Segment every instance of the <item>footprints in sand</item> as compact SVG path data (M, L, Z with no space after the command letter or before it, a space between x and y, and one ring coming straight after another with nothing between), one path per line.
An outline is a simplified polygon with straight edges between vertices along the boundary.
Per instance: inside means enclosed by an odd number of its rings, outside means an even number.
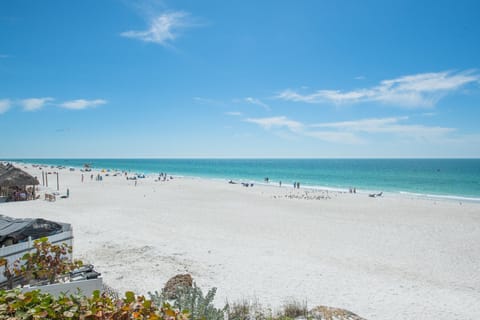
M101 245L81 257L85 262L94 263L96 267L102 274L106 283L111 285L118 291L132 290L145 293L159 288L160 285L173 274L183 273L188 272L194 274L197 268L193 268L193 261L183 258L181 258L186 254L180 251L171 255L162 255L153 245L137 246L133 245L126 247L112 242L108 242Z
M280 199L284 198L289 199L312 200L326 200L331 199L331 198L328 192L324 191L305 191L300 193L296 192L291 192L286 194L280 195L273 195L274 200L275 199Z

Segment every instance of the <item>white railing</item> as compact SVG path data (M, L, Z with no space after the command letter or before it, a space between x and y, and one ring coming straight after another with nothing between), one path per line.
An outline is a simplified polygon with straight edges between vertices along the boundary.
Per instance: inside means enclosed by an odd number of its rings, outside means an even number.
M34 241L29 237L28 241L0 248L0 257L6 258L9 266L12 266L15 260L22 258L24 254L33 250L33 245ZM64 243L71 247L73 246L73 230L69 230L61 233L49 236L48 237L50 243L58 245ZM7 280L3 274L5 267L0 267L0 283L1 283Z
M99 278L69 282L67 283L58 283L35 287L23 287L21 292L27 292L39 289L44 293L48 293L56 297L57 297L61 294L69 295L76 294L80 291L83 295L87 296L91 296L95 290L102 291L103 280L100 276Z

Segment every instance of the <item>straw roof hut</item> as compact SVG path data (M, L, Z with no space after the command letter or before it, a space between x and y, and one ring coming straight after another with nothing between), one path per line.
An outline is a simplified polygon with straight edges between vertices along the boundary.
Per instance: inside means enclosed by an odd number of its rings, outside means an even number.
M39 184L37 179L26 172L22 170L11 165L0 165L0 187L15 187L34 186Z
M6 165L0 162L0 175L1 175L6 172L9 166L11 166L10 164Z

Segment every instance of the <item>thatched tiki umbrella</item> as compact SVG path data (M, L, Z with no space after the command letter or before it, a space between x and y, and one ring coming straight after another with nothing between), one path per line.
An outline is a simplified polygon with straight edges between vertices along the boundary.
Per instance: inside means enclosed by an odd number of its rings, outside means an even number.
M9 167L13 167L10 164L6 165L2 163L0 163L0 176L7 171Z
M8 192L11 188L17 188L26 191L26 186L32 186L33 192L33 197L35 200L35 186L39 184L37 178L32 176L26 172L22 170L11 165L0 165L0 192L3 188L7 188L7 196L9 195Z

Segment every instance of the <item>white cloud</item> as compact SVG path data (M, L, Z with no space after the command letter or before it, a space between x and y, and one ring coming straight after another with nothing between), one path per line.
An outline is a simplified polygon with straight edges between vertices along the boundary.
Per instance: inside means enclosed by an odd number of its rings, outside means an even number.
M259 118L249 118L244 121L254 123L262 127L267 130L277 127L279 128L284 127L288 128L290 131L297 132L302 129L303 125L302 123L292 120L291 120L284 116L277 116L279 117Z
M0 102L0 114L2 114L6 112L10 109L11 105L11 101L8 99L1 99Z
M330 130L331 131L312 131L307 128L312 126L307 126L300 122L289 119L283 115L278 117L260 118L249 118L244 121L256 124L267 130L274 128L285 128L292 133L302 136L312 137L319 140L330 142L352 144L357 144L363 142L363 140L355 136L353 133Z
M121 33L121 36L136 39L147 42L151 42L163 45L167 45L178 37L181 29L184 29L192 26L192 25L188 18L190 14L180 11L164 13L152 19L148 30L140 31L136 31L132 30Z
M243 100L246 101L248 103L260 106L265 109L268 110L270 110L270 107L259 99L251 97L248 97Z
M244 115L240 112L236 111L231 111L233 112L225 112L226 115L235 116L239 116Z
M374 132L379 130L377 129L390 125L399 121L408 119L408 117L391 117L389 118L375 118L350 121L337 122L314 124L310 125L310 127L316 127L331 128L347 130L352 131L359 131Z
M375 133L388 133L403 136L429 138L444 136L455 131L455 129L446 127L430 126L406 124L400 124L401 121L408 120L408 117L392 117L388 118L380 118L364 119L352 121L336 122L317 124L312 125L309 127L335 129L342 132Z
M369 102L373 101L401 106L412 107L432 107L446 94L454 91L465 85L480 81L480 75L470 71L457 73L446 71L435 73L426 73L406 76L388 80L381 81L379 85L368 88L362 88L350 91L330 90L319 90L310 94L303 94L291 89L284 90L276 97L282 100L310 103L319 103L332 102L336 104Z
M356 144L362 144L367 142L366 137L377 135L393 135L399 138L405 138L411 140L417 140L437 142L443 139L449 139L456 129L452 128L436 126L427 126L415 124L404 124L401 122L410 119L404 116L400 117L378 118L363 119L350 121L320 123L318 124L304 124L300 122L292 120L284 116L279 117L259 118L253 118L245 119L245 121L256 124L266 130L274 128L285 129L292 133L302 136L312 137L324 141L333 143Z
M76 110L80 110L105 104L107 103L107 101L102 99L91 100L77 99L79 100L75 100L67 101L59 105L60 107L68 109Z
M21 100L20 103L25 111L33 111L41 109L45 104L54 100L54 98L49 97L45 97L43 98L33 98Z

